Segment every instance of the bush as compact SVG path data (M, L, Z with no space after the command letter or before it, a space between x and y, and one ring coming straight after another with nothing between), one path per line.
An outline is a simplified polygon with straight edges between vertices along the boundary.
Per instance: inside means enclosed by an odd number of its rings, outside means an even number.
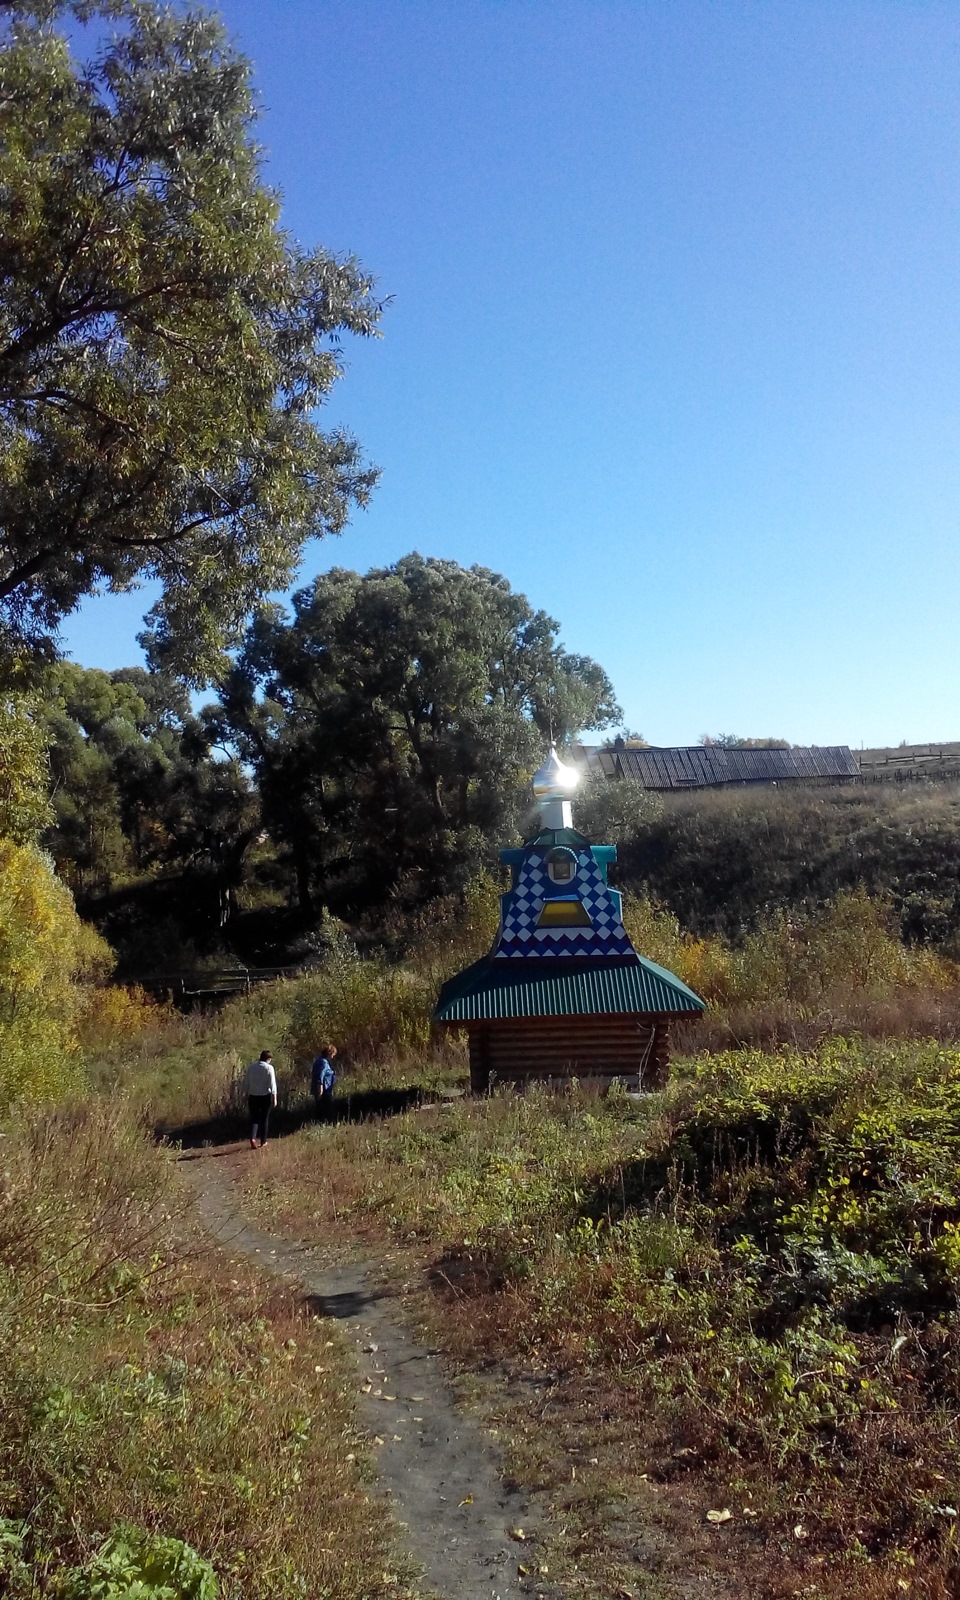
M108 984L93 987L86 993L78 1027L78 1043L83 1052L129 1051L143 1035L154 1029L170 1016L169 1008L156 1001L138 986L124 986Z
M107 945L77 915L69 891L56 879L49 861L33 847L0 838L0 1111L17 1099L52 1100L66 1092L82 1075L77 1056L77 1031L87 998L81 981L104 976L113 962Z
M320 973L297 981L293 992L285 1044L289 1052L299 1061L310 1061L327 1041L335 1044L354 1061L369 1061L385 1050L426 1049L430 1034L430 1016L435 998L431 983L412 970L375 959L334 959L327 962Z
M880 1034L896 1033L910 1013L912 998L926 1002L925 1030L952 1032L957 1023L949 1006L941 1019L935 1014L957 985L958 969L954 961L926 946L905 946L899 938L896 917L889 900L856 889L841 893L823 908L791 915L779 910L736 946L720 934L696 938L684 933L674 914L644 897L625 896L623 921L638 951L673 971L710 1005L705 1026L693 1037L727 1046L733 1036L740 1040L776 1041L801 1025L812 1024L815 1032L835 1032L854 1024Z
M127 1525L122 1525L111 1533L88 1563L66 1575L60 1591L62 1600L130 1600L133 1595L139 1600L216 1600L219 1591L214 1569L185 1542Z
M49 780L48 749L49 737L43 727L37 704L29 696L0 691L0 836L21 844L35 842L52 818L52 808L48 799Z

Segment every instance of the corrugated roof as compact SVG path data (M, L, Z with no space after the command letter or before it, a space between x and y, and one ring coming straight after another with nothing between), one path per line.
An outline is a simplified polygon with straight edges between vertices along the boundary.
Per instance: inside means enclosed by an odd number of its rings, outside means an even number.
M599 765L608 778L631 778L651 790L687 789L732 783L785 782L823 778L857 778L859 769L849 747L799 747L791 749L756 748L738 749L715 746L688 747L663 747L611 749L598 751Z
M533 1017L651 1013L670 1014L695 1014L705 1009L705 1003L673 974L645 958L637 956L603 960L566 958L495 962L488 956L443 984L433 1020L451 1023Z

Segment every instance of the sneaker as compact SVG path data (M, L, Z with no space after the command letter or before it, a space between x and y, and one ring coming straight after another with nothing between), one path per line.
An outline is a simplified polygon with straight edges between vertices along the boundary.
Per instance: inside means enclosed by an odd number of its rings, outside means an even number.
M250 1141L250 1149L257 1149L257 1144L255 1139L251 1138Z

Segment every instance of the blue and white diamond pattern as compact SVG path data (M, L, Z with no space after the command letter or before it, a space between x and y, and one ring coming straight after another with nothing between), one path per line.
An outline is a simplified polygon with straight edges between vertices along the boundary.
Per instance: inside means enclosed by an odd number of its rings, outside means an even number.
M606 884L590 851L577 853L578 873L573 887L579 895L591 923L590 927L556 928L538 928L537 924L544 901L551 886L543 865L543 855L532 848L519 870L515 887L501 898L501 926L494 952L495 957L538 957L548 955L604 956L633 954L633 948L623 927L620 911L620 896Z

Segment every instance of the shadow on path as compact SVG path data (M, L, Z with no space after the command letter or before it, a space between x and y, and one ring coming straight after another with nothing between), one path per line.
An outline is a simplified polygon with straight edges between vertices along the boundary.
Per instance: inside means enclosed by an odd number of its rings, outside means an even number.
M418 1086L398 1089L374 1089L340 1096L321 1114L310 1104L292 1108L280 1106L270 1114L269 1130L271 1139L282 1139L313 1125L361 1122L400 1114L414 1107L443 1098ZM179 1144L185 1149L233 1146L248 1138L248 1121L245 1107L210 1119L177 1127L159 1129L158 1133L171 1143Z
M346 1289L323 1294L309 1294L304 1297L304 1308L313 1316L338 1320L347 1320L363 1315L375 1301L382 1297L364 1290Z

